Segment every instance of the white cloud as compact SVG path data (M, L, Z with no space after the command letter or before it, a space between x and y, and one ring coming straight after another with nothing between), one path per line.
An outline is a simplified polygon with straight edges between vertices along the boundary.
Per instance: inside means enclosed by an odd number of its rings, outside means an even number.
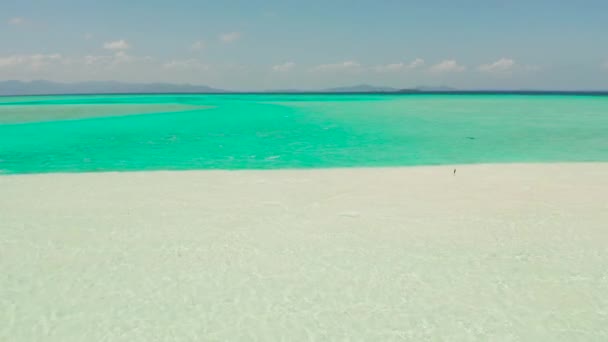
M63 58L62 55L58 54L36 54L29 57L30 66L33 68L38 68L54 63L61 62Z
M208 70L209 66L196 59L188 59L184 60L172 60L163 64L163 67L167 69L172 69L195 70Z
M87 40L91 40L93 38L93 34L89 33L85 33L84 35L84 39Z
M203 41L196 41L191 45L191 49L196 51L200 51L204 49L206 46L205 42Z
M202 50L206 48L206 44L204 41L200 40L195 42L191 45L191 49L197 51L198 51Z
M11 67L17 66L18 65L22 63L22 61L21 57L17 56L11 56L7 57L0 57L0 68Z
M409 68L412 69L414 69L422 67L425 65L425 61L424 60L420 58L417 58L409 64Z
M24 23L25 23L25 19L21 17L15 17L10 19L9 18L8 23L11 25L20 25Z
M401 62L399 63L395 63L383 65L376 66L374 69L379 72L397 72L405 70L407 67L407 65Z
M313 67L310 71L321 72L344 71L350 71L359 69L362 66L358 62L354 61L343 61L345 62L330 64L324 64Z
M413 61L407 64L402 62L384 65L381 65L374 67L374 70L381 72L396 72L416 69L424 66L425 62L423 59L418 58Z
M63 61L62 55L58 54L34 54L32 55L16 55L5 57L0 57L0 68L4 68L25 67L31 69L38 69L51 64L55 63L59 63Z
M287 72L293 69L296 65L294 62L286 62L282 64L274 65L272 68L272 70L276 72Z
M484 64L478 67L479 72L494 73L510 73L516 65L515 60L506 58L502 58L492 63Z
M123 51L119 51L115 53L113 57L114 61L116 64L125 63L131 62L135 60L136 58L130 55Z
M129 46L128 42L123 39L119 40L110 42L106 42L103 47L108 50L124 50L129 49L130 45Z
M225 43L231 43L236 41L240 39L241 37L241 33L237 32L232 32L228 33L224 33L219 36L220 41L224 42Z
M442 73L459 72L463 72L467 68L463 66L458 64L455 60L445 60L433 66L429 69L429 70L434 73Z
M130 55L124 51L118 51L111 55L88 55L83 58L79 58L71 62L74 64L83 64L88 67L91 67L95 69L104 68L109 69L117 66L123 64L141 62L150 62L154 60L148 56L141 57L135 56Z
M83 61L85 65L91 65L108 64L112 60L112 56L100 56L88 55L86 56L85 56Z
M515 72L536 72L542 69L538 66L534 65L529 65L521 64L516 62L512 59L506 58L502 58L494 62L481 65L477 69L478 71L499 76L508 76Z
M604 62L601 66L604 70L608 70L608 61Z

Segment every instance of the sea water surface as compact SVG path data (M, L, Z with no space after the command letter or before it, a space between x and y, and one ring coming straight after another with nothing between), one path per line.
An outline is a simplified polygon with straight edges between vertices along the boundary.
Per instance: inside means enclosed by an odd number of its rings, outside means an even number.
M219 95L119 95L0 97L0 173L10 174L27 173L209 169L267 169L300 168L364 167L490 163L608 161L608 96L596 96L471 94L345 95L275 95L223 94Z

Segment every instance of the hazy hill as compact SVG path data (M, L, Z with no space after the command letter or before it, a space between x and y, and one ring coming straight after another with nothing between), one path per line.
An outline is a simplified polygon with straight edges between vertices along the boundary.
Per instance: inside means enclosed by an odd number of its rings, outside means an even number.
M116 93L217 93L226 91L201 85L160 83L127 83L112 81L98 81L71 83L63 83L40 80L24 82L24 81L8 80L10 81L0 81L0 95L15 95L68 94L93 94Z
M364 92L394 92L398 90L398 89L390 87L376 86L364 84L352 86L342 87L338 87L326 89L322 90L322 92L334 92L338 93L343 92L348 93L353 92L351 93Z
M232 92L229 90L218 89L202 85L162 83L131 83L112 81L97 81L70 83L62 83L43 80L29 81L7 80L9 81L0 81L0 95L43 95L66 94L118 94L141 93L220 93ZM317 90L287 89L268 90L264 92L279 93L391 93L449 91L455 91L456 89L444 86L432 87L425 86L407 89L399 89L390 87L361 84L352 86L337 87Z

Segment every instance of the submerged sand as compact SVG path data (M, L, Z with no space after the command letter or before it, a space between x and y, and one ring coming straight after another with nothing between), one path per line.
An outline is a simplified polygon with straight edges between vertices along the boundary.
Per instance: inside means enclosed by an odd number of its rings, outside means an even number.
M481 165L452 167L278 171L212 171L27 175L0 176L0 341L107 341L318 340L575 341L608 341L608 164L598 164Z
M212 107L197 105L167 104L68 104L64 105L19 105L15 106L7 105L2 105L2 115L0 115L0 124L13 124L39 122L45 122L67 120L71 120L117 116L152 114L179 112L207 109Z

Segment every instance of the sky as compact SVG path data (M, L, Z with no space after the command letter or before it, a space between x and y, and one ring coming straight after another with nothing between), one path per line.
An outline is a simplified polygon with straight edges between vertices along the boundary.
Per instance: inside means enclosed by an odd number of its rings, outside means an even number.
M323 0L291 1L230 0L216 1L194 0L0 0L0 80L27 80L42 79L65 82L100 80L114 80L132 82L162 82L198 84L233 90L314 89L359 84L370 84L403 88L444 85L464 89L517 89L608 90L608 0L557 1L551 0L428 0L424 1L394 0Z

